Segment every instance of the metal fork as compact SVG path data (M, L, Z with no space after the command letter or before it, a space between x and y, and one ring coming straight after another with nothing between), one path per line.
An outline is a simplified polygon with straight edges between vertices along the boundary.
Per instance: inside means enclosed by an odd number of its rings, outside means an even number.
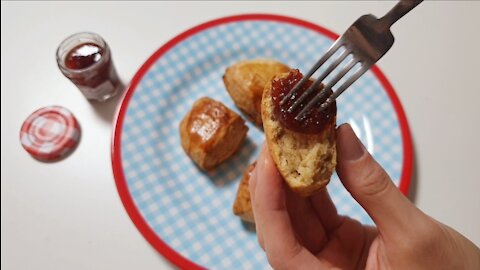
M346 81L342 84L320 105L320 109L323 110L332 104L334 100L359 78L391 48L394 42L394 37L389 28L398 20L424 0L401 0L387 13L379 19L372 15L363 15L352 24L341 37L338 38L325 54L308 72L282 100L280 104L283 105L290 99L295 99L296 93L319 68L343 46L344 50L339 57L335 59L315 81L287 110L290 113L297 109L312 92L320 86L321 82L345 60L349 55L353 55L351 59L324 87L321 91L302 108L295 118L297 120L301 120L310 109L314 106L353 68L359 66L348 79L346 76Z

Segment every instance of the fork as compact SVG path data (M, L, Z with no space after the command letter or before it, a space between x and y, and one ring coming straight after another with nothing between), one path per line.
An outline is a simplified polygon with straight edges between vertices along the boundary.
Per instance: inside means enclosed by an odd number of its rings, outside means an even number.
M343 47L344 51L336 58L303 94L299 96L287 110L290 114L302 104L302 103L313 91L319 87L322 82L333 71L351 54L351 59L344 66L324 87L321 91L314 96L300 111L295 117L297 121L302 120L307 112L321 100L342 78L346 79L320 106L320 110L323 110L332 104L336 99L342 93L359 78L391 48L394 42L394 37L389 29L393 24L423 1L424 0L401 0L387 13L379 19L370 14L362 16L353 23L345 32L342 36L338 38L328 50L307 73L292 89L281 101L279 105L283 105L290 99L295 99L297 91L302 88L310 77L338 51ZM345 76L354 66L359 66L349 77Z

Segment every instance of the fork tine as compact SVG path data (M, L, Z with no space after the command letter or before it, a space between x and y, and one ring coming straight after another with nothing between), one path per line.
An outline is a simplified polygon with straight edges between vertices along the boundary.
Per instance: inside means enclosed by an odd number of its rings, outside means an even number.
M359 69L345 82L329 97L325 103L321 105L323 109L327 107L341 94L352 84L359 78L367 71L369 70L370 66L365 64L363 64L363 66Z
M298 120L302 119L306 112L307 112L322 99L327 92L339 81L359 62L357 59L353 58L347 64L343 69L332 78L324 88L305 106L295 118L297 120Z
M288 109L289 110L286 111L291 112L297 108L314 90L318 88L322 81L348 56L351 52L345 48L345 50L335 61L331 63L328 67L315 81Z
M332 90L333 86L337 85L342 78L347 79L320 105L320 109L323 110L332 104L340 94L341 94L360 77L388 51L393 46L394 38L390 30L390 26L424 0L409 1L402 0L385 15L379 19L372 15L364 15L359 18L337 39L326 53L304 77L293 88L282 100L280 104L281 105L295 97L298 91L313 74L341 47L345 47L345 51L340 58L345 57L353 53L353 60L348 63L330 82L305 105L295 117L297 121L303 119L308 111L314 106ZM319 86L322 80L326 78L343 60L337 61L339 62L333 62L319 78L287 109L290 113L309 97L313 90ZM360 67L353 72L351 76L346 75L360 62Z
M281 100L280 105L282 105L293 96L318 69L323 64L341 47L342 43L342 39L337 39L328 50L315 64L305 75L283 99Z
M368 70L370 66L364 65L363 67L358 70L343 84L328 98L327 98L325 102L320 105L320 110L323 110L329 107L336 99L341 94L352 84Z

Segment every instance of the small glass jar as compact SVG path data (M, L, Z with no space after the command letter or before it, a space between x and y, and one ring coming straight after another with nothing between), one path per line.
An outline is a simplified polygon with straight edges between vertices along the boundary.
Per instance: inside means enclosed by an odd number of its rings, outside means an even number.
M87 99L101 101L105 101L114 96L122 90L123 85L119 78L113 63L109 46L98 34L86 32L82 32L67 37L59 46L56 53L57 63L62 73L76 85Z

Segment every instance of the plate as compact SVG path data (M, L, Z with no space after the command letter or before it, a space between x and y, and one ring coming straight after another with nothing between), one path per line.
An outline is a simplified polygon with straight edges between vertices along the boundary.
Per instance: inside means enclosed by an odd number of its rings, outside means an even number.
M144 64L135 75L123 98L117 113L112 145L112 164L118 192L127 211L137 228L156 250L180 268L187 269L207 268L212 269L264 269L269 267L266 257L257 242L255 232L232 214L232 207L241 174L248 164L255 160L264 139L262 131L249 123L248 138L237 153L211 173L204 173L197 168L181 148L178 129L181 118L187 113L194 101L203 96L208 96L222 102L230 108L238 112L223 85L222 76L226 67L242 59L273 58L305 72L330 46L338 35L322 27L302 20L284 16L260 14L248 14L217 19L197 26L180 34L158 49ZM401 105L391 85L378 67L373 67L345 92L338 100L338 124L349 122L368 149L389 174L403 193L408 191L412 166L412 146L407 122ZM372 223L365 211L352 199L334 174L328 189L340 213L351 216L366 224Z

